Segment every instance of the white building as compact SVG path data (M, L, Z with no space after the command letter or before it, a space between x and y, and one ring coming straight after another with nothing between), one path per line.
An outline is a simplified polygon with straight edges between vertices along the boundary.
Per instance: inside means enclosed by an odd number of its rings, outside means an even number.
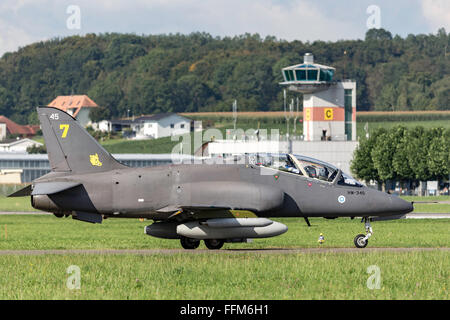
M180 135L191 132L191 120L182 116L178 115L174 113L164 113L151 116L138 117L132 125L132 129L136 132L136 137L151 138L155 139L165 137L177 135Z
M180 135L191 132L191 126L192 120L174 113L162 113L149 116L144 116L131 120L112 120L110 121L104 120L98 123L98 130L104 131L111 132L109 131L117 132L127 128L131 129L135 134L135 139L156 139L169 136Z
M7 133L7 127L6 123L4 123L0 122L0 141L2 141L6 139Z
M77 119L80 124L85 127L92 124L90 117L90 113L93 108L98 108L98 105L91 99L86 95L72 95L70 96L59 96L50 102L48 106L57 108L64 111L68 113L72 116Z
M39 147L39 146L43 146L43 144L33 140L26 138L25 139L13 140L6 141L0 142L0 152L22 153L27 153L27 148L34 146Z

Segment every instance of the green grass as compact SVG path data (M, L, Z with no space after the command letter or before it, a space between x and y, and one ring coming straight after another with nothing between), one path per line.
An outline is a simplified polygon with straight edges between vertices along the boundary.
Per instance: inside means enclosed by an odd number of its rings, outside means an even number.
M115 139L108 140L101 142L107 151L111 153L148 153L153 154L170 153L175 145L178 144L178 141L171 141L171 137L166 137L158 139L150 140L137 140Z
M424 201L428 202L441 201L449 201L450 203L450 196L446 195L441 195L439 196L401 196L402 199L409 201Z
M279 255L237 254L201 254L195 255L185 254L163 255L157 254L149 256L128 255L4 256L0 260L0 299L195 299L383 299L448 299L449 271L450 265L447 252L431 252L386 253L306 254ZM65 272L70 265L76 265L80 267L81 285L80 290L70 290L65 286L69 275ZM373 265L379 266L381 281L380 289L369 290L366 283L371 274L367 273L367 268Z
M421 126L427 129L441 127L446 128L450 128L450 120L427 120L425 121L415 121L393 122L389 121L375 122L368 122L369 133L381 128L389 129L393 127L401 125L408 128L413 128L419 126ZM361 137L365 137L365 133L364 128L365 122L357 122L357 136L361 138Z
M143 234L144 227L152 223L151 221L140 221L136 219L105 219L102 224L91 224L78 221L68 218L57 218L52 215L31 215L0 215L0 250L66 249L134 249L157 248L180 248L179 241L154 238ZM324 233L326 241L321 247L353 247L353 238L359 233L363 233L365 225L356 219L342 218L334 220L328 220L320 218L310 219L312 227L307 227L303 219L299 218L275 219L286 224L290 230L281 236L264 239L255 239L253 243L235 244L225 244L224 248L300 248L319 247L317 240L320 233ZM374 247L448 247L450 243L450 235L448 231L449 219L435 219L423 220L410 219L404 220L373 222L374 234L370 240L369 246ZM7 240L5 236L5 225L7 232ZM202 242L200 248L206 248Z
M418 204L414 204L414 212L421 213L450 213L450 204L424 204L416 203Z
M449 275L450 264L448 251L381 252L334 253L262 254L256 253L238 253L234 252L217 254L206 252L193 255L188 253L159 254L143 255L125 254L91 255L87 254L43 255L0 255L0 299L350 299L448 299ZM180 248L178 241L158 239L144 235L143 229L150 221L141 222L136 219L108 219L98 226L69 219L30 214L0 216L0 250L61 249L105 249ZM353 247L353 236L363 231L363 225L359 221L347 219L328 220L316 218L311 220L312 227L308 228L302 219L276 219L288 225L290 231L278 237L258 240L248 244L226 244L224 248L294 248L307 247L318 248L317 239L320 232L324 233L326 241L321 247ZM404 220L373 223L375 233L369 241L369 247L448 247L450 242L448 230L449 219L435 220ZM66 271L72 264L81 268L81 290L70 290L65 286L69 275ZM368 290L366 283L370 275L366 269L373 265L378 266L381 273L381 289ZM5 225L9 235L5 239Z
M30 198L28 197L19 197L9 198L2 196L0 196L0 211L13 212L34 211L38 211L31 206Z

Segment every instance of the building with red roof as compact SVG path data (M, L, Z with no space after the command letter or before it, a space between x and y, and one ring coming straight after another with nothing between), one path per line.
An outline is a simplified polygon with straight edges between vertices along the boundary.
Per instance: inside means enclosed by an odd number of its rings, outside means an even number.
M0 116L0 140L4 140L8 134L11 135L15 135L25 137L31 137L35 135L39 129L39 125L20 125L11 120L4 116Z
M64 111L68 113L78 120L81 125L85 126L91 123L89 115L90 111L94 108L99 107L96 103L86 95L72 95L68 96L59 96L47 105L50 107L54 107Z

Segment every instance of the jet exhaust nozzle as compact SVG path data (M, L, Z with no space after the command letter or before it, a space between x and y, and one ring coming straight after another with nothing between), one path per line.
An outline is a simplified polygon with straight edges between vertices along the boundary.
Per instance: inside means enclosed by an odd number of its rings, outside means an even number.
M61 207L60 209L47 195L32 195L31 198L31 203L33 208L44 211L49 212L57 212L61 211Z

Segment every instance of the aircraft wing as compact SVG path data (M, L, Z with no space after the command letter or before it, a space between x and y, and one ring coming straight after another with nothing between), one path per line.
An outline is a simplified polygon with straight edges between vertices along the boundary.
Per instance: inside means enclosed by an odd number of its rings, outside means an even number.
M61 192L75 187L81 185L81 183L79 182L42 182L40 183L36 183L31 193L31 195L49 195Z
M169 218L177 216L178 219L186 215L204 215L211 216L215 214L222 214L228 215L233 212L240 211L244 211L249 214L274 210L282 206L284 202L284 192L280 189L265 185L240 182L203 181L179 185L170 204L156 211L169 214ZM181 215L182 211L185 214Z

